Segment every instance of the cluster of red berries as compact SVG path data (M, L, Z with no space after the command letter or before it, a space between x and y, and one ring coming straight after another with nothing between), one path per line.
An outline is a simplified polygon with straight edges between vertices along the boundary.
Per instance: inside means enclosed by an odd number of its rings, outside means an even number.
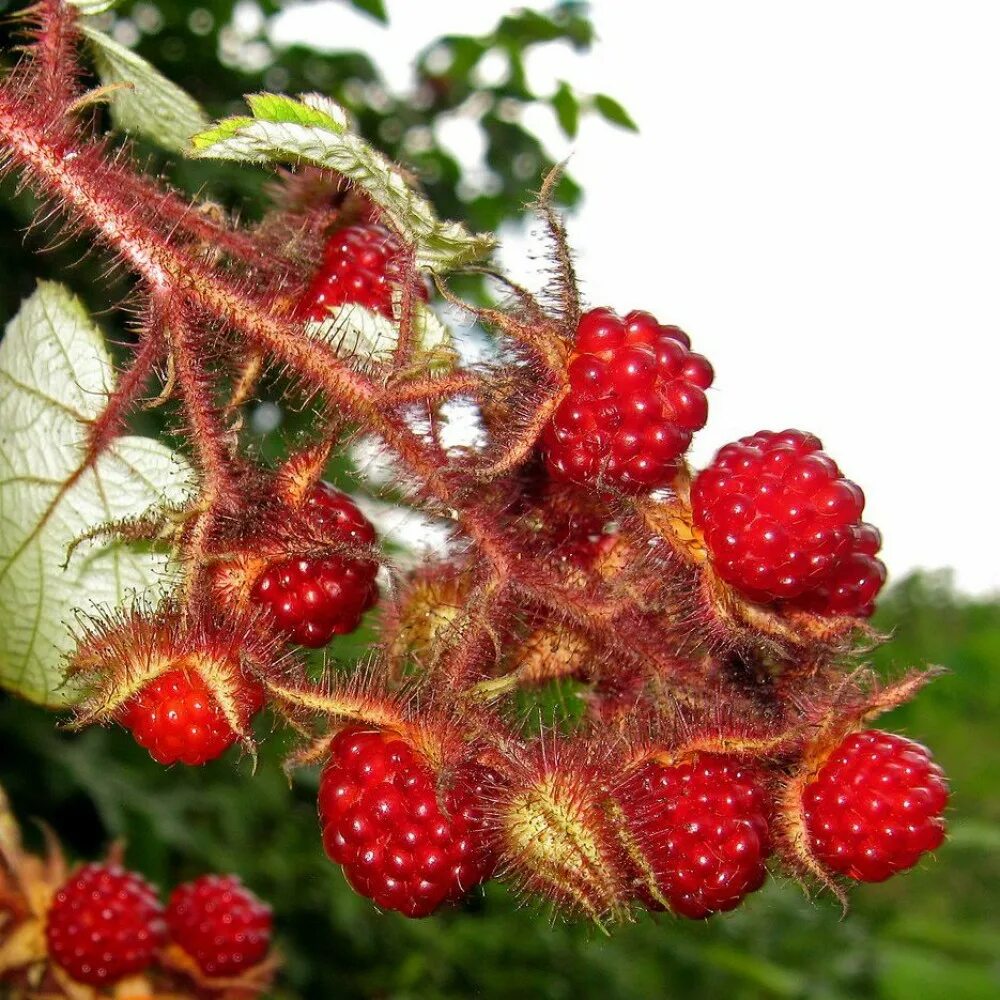
M324 249L322 261L300 303L299 314L305 319L321 322L329 318L329 310L348 304L360 305L391 320L394 316L393 299L398 293L405 274L401 266L402 248L395 236L382 226L371 224L357 224L338 229L328 241ZM416 290L420 298L427 299L426 287L418 285Z
M819 438L793 429L778 433L763 431L722 448L708 467L697 475L691 493L694 522L702 531L719 576L758 602L780 601L825 615L869 616L874 609L874 599L885 581L885 566L875 557L882 543L878 530L860 520L866 500L860 486L842 477L836 462L823 451Z
M325 849L330 859L342 866L351 885L382 908L414 917L424 917L446 902L453 902L492 875L496 860L484 820L484 788L494 776L479 765L466 766L452 776L447 789L439 796L434 773L407 742L394 734L354 726L343 730L331 741L328 761L321 777L318 803Z
M300 507L310 535L321 547L335 550L331 554L265 560L258 569L249 592L251 603L266 612L269 625L285 638L307 647L324 647L334 636L353 632L378 599L377 564L374 560L336 550L338 546L362 550L376 543L376 531L349 496L321 481L310 489ZM198 670L195 657L181 657L181 662L146 683L115 715L159 764L201 765L215 759L235 743L264 705L264 690L240 665L239 649L232 636L220 641L235 717L228 717L207 678Z
M164 909L154 889L142 876L113 864L87 864L76 871L55 893L46 917L45 932L49 957L75 981L94 986L111 985L127 977L141 973L161 960L165 949L172 945L181 948L205 978L237 977L263 962L270 948L272 923L271 910L233 876L207 875L176 888Z
M378 600L378 590L375 580L378 565L372 560L340 555L329 555L316 558L307 557L278 561L268 566L257 579L252 590L253 600L270 611L278 627L296 642L306 647L317 648L327 645L333 637L355 631L364 615ZM313 533L328 545L370 546L377 540L374 528L348 496L325 483L320 483L311 489L304 502L303 511Z
M567 369L568 389L544 435L543 449L550 472L557 477L583 485L604 483L634 493L668 485L676 473L678 460L686 452L694 432L704 426L709 411L705 394L715 375L705 357L690 351L690 338L678 327L661 325L650 313L635 310L622 319L606 308L588 311L579 322Z
M333 862L341 864L352 887L382 908L423 917L491 877L498 864L505 795L501 776L478 765L463 765L442 792L430 766L397 734L351 725L333 738L320 786L319 811L325 849ZM763 885L773 845L774 802L783 778L732 754L699 752L673 764L648 759L618 782L604 808L620 817L615 826L633 902L697 920L730 910ZM812 852L830 871L861 881L880 881L911 866L943 841L947 784L924 747L900 736L866 730L849 735L830 754L802 791L802 809Z

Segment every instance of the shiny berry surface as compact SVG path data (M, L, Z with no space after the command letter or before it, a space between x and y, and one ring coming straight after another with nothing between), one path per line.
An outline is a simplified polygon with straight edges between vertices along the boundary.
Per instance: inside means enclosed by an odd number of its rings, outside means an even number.
M165 938L165 928L161 907L154 890L141 876L112 865L89 864L83 867L56 892L46 918L45 932L48 950L52 959L76 981L95 986L113 983L142 971L152 963Z
M267 955L270 945L272 929L271 909L244 886L236 876L211 874L179 886L172 892L166 911L166 920L171 939L193 958L203 973L210 977L235 976L260 963Z
M706 393L715 375L707 359L690 351L690 340L680 328L662 325L649 313L634 310L622 318L604 308L587 312L580 321L568 366L569 390L544 433L543 450L549 470L556 477L584 485L603 483L628 492L641 492L670 484L679 460L690 444L693 433L705 425L708 411Z
M299 644L314 648L325 646L335 636L355 631L365 613L378 601L378 588L375 580L378 568L376 561L345 554L330 555L282 560L267 567L255 581L251 594L256 602L269 609L277 625ZM348 496L325 483L321 483L312 489L304 504L305 515L318 546L371 546L376 540L375 530Z
M484 832L482 783L489 779L489 772L475 764L462 771L440 796L432 772L409 744L394 734L353 727L341 731L331 742L330 755L321 778L318 804L325 851L333 862L340 864L351 887L383 909L397 911L411 917L425 917L442 905L460 899L468 890L492 876L495 860L491 844Z
M939 847L945 836L944 810L948 800L948 786L944 774L925 747L904 737L870 729L849 735L835 750L803 792L803 809L812 852L828 870L860 881L879 882L916 864L922 855Z
M761 602L781 600L820 614L866 616L872 614L875 598L885 581L885 566L875 557L882 543L878 530L860 520L866 499L858 486L844 477L817 437L794 429L778 433L763 431L721 448L710 465L697 476L691 494L694 521L703 534L718 575L747 596Z
M118 716L120 723L130 730L137 743L147 749L154 760L165 765L180 763L195 766L204 764L218 757L236 741L237 736L204 679L194 670L176 668L159 675L128 702ZM245 726L263 705L263 691L258 684L241 677L240 694L237 700Z
M667 766L650 761L625 782L616 795L626 819L626 833L643 859L635 874L636 894L652 910L668 908L680 916L698 920L736 907L746 895L760 889L766 877L765 861L769 853L769 805L758 774L726 755L702 753L685 763Z
M359 304L390 319L393 315L392 301L394 288L398 288L403 275L400 265L402 247L394 235L381 226L370 224L344 227L333 234L325 247L322 262L300 304L299 312L303 318L320 322L328 318L328 310L350 303ZM426 288L420 285L416 292L423 300L427 298Z

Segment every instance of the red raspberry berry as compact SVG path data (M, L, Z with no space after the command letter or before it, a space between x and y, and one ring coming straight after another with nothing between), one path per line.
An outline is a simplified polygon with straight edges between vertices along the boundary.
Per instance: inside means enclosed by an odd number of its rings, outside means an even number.
M760 888L766 877L765 861L769 853L769 807L759 775L730 756L701 753L685 763L668 766L649 761L625 782L616 796L627 821L627 835L643 857L637 873L637 896L651 909L662 911L664 899L674 913L697 920L735 908L746 895Z
M836 462L823 452L819 438L794 429L779 433L763 431L723 447L695 480L691 497L695 524L701 529L718 575L756 601L784 600L821 614L871 615L875 597L886 579L884 566L875 556L882 542L878 531L860 520L866 498L858 485L842 477Z
M300 304L300 315L309 320L322 321L328 318L328 310L349 303L356 303L393 320L392 298L394 289L405 279L400 266L402 246L392 233L379 225L352 225L339 230L328 240L322 262ZM426 287L419 285L416 293L423 299L427 299Z
M166 912L167 925L172 940L193 958L203 973L210 977L235 976L258 964L266 957L270 944L272 925L271 909L244 886L236 876L204 875L191 882L178 886L171 895Z
M201 765L218 757L236 741L237 736L204 679L196 671L179 668L169 670L155 678L127 703L118 716L119 722L131 731L136 742L148 750L152 758L161 764L169 765L179 762L194 766ZM262 688L257 683L243 678L237 700L246 724L262 708L264 700Z
M689 337L677 327L660 325L651 314L634 310L623 319L603 307L586 313L580 321L568 367L569 390L543 435L543 450L552 475L586 486L601 481L627 491L640 492L668 485L676 472L676 461L687 450L694 432L704 426L707 418L706 391L715 376L707 359L690 351Z
M433 772L408 743L394 733L372 731L356 726L343 730L331 741L330 756L321 778L318 803L325 850L331 860L341 865L351 886L383 909L394 910L411 917L427 916L444 903L455 901L473 887L491 877L495 861L494 850L484 828L482 809L483 786L492 774L478 765L463 768L442 797L438 796Z
M813 853L827 869L860 881L879 882L914 865L924 853L940 847L946 833L943 812L949 798L946 777L924 746L903 737L875 730L852 733L831 754L802 794L805 822Z
M270 610L278 626L301 645L316 648L326 645L335 635L346 634L357 628L363 615L378 601L378 589L375 579L378 567L375 561L343 555L331 555L314 558L289 559L272 564L257 578L252 590L252 598ZM372 545L376 539L375 530L349 497L325 483L320 483L312 489L305 502L305 514L314 535L329 544Z
M114 865L87 864L83 867L56 892L46 918L46 939L50 957L76 981L95 986L113 983L140 972L152 963L165 938L162 909L154 890L141 876Z

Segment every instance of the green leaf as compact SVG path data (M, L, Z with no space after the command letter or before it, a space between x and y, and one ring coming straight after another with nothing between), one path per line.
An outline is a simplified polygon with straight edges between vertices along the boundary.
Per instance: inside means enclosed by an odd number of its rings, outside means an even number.
M596 111L606 120L611 123L632 131L638 131L638 127L632 118L619 102L607 95L597 93L593 98L593 105Z
M104 85L126 84L110 94L110 109L115 126L127 132L141 134L170 152L187 152L191 136L205 128L210 122L199 104L187 93L165 77L147 61L129 49L122 46L107 35L87 25L82 25L81 30L91 44L95 67Z
M363 12L383 23L388 23L388 17L383 0L350 0L351 4L354 8Z
M305 95L298 99L274 94L257 94L246 98L254 117L240 116L224 119L193 137L190 155L198 158L232 160L257 163L307 162L333 170L348 178L380 207L386 222L415 248L417 267L442 272L488 257L495 245L493 236L470 234L461 223L439 221L430 203L412 189L398 166L351 131L347 112L333 101L318 95Z
M132 436L121 437L91 466L85 466L86 426L99 416L114 383L114 371L100 334L77 299L60 284L41 283L8 326L0 346L0 684L32 700L51 705L70 704L78 693L62 683L62 656L72 647L71 625L76 612L118 605L136 595L154 603L170 586L167 556L114 543L84 542L67 562L68 547L89 531L114 520L139 516L158 503L183 501L192 475L185 462L156 440Z
M362 363L391 361L398 341L398 326L385 317L356 304L349 304L328 310L330 317L322 322L312 321L307 325L310 335L333 346L340 355ZM414 303L414 365L429 373L441 373L453 367L454 357L451 332L425 303L418 301Z
M551 99L552 106L555 111L559 124L566 136L572 139L576 137L578 130L580 109L578 100L569 85L564 81L560 81L558 88Z

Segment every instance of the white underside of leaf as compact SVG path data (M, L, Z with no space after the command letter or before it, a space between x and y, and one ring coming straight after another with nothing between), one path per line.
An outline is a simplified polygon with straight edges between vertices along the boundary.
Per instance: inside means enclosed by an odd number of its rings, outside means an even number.
M120 438L91 467L83 469L87 424L101 414L114 380L113 368L99 332L79 302L61 285L43 283L8 326L0 348L0 684L30 699L50 705L70 704L78 693L62 682L63 656L74 644L70 628L80 612L87 614L139 598L155 604L172 584L166 555L106 541L83 543L67 563L67 548L87 532L110 521L141 515L157 504L183 502L190 489L192 473L184 460L156 440L133 436Z

